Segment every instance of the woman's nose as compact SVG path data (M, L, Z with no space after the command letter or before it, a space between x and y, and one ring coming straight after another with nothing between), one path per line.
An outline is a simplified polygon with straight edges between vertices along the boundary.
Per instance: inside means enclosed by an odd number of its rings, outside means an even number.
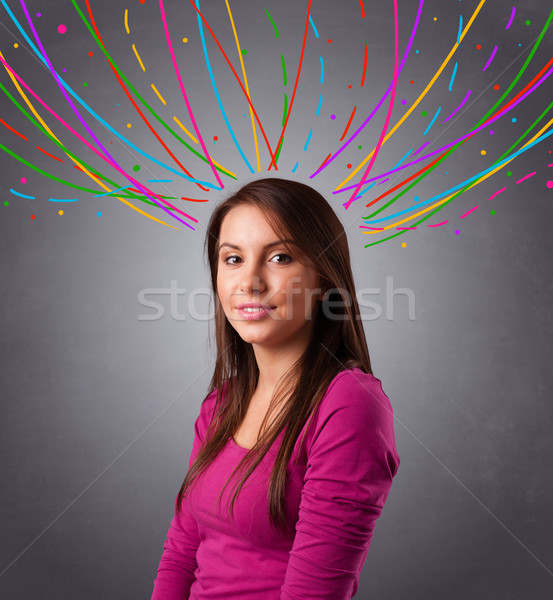
M265 283L261 273L261 269L255 264L252 261L249 266L245 266L241 272L240 288L244 292L260 292L266 288Z

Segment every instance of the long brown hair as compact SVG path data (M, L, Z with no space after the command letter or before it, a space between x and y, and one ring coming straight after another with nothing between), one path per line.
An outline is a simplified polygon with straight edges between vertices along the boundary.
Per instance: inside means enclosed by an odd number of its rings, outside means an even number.
M272 472L268 491L269 521L277 529L286 530L285 507L286 470L297 439L308 418L313 415L333 378L342 370L357 367L366 373L372 374L368 349L357 302L347 239L343 225L325 198L314 189L302 183L278 178L264 178L248 183L216 207L210 219L205 240L208 256L215 309L215 334L217 358L208 393L217 390L214 412L202 445L182 484L177 500L177 508L180 512L182 499L193 483L211 463L238 429L244 418L251 398L257 386L259 371L252 345L243 341L226 317L217 295L218 247L220 230L224 217L237 205L252 205L262 210L271 227L282 238L290 238L298 244L300 251L285 243L286 250L300 262L307 260L317 269L332 305L331 318L317 302L311 339L304 353L280 379L260 429L258 441L233 471L219 495L219 501L224 490L238 470L247 471L236 488L230 506L232 512L236 498L246 480L255 469L281 432L285 430ZM264 430L269 415L286 400L271 426ZM225 403L221 397L225 386Z

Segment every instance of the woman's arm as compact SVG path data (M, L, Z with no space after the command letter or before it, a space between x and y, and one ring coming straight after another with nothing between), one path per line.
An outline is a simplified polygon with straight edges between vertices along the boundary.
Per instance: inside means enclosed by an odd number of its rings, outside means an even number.
M196 552L200 542L200 538L196 521L190 512L186 500L182 502L180 514L177 514L177 504L175 499L174 515L171 522L163 548L164 548L157 571L157 576L154 582L154 588L151 600L185 600L189 598L190 588L195 578L195 571L197 567ZM202 404L200 414L196 420L194 428L195 433L192 451L189 462L189 469L198 454L208 422L208 408L212 407L210 401L215 397L213 392Z
M379 380L365 373L349 371L334 382L321 404L308 456L294 543L289 555L289 561L284 583L281 589L281 600L305 600L316 599L349 600L357 590L359 576L367 555L376 522L381 513L399 465L399 458L395 445L392 407L380 384Z

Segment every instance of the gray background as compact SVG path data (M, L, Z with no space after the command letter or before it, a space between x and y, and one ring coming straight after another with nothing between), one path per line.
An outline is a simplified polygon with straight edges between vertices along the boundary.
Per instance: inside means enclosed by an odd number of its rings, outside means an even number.
M362 308L374 370L393 404L401 465L373 538L356 598L543 599L553 594L551 335L552 190L545 185L552 178L552 137L534 147L501 171L454 201L416 230L366 249L378 236L360 234L366 209L359 201L345 211L332 191L377 141L389 102L360 137L361 152L354 145L316 179L307 178L336 147L354 105L358 107L351 131L364 120L388 86L393 73L393 2L365 2L365 20L356 1L341 2L313 1L312 13L320 38L309 28L303 68L277 175L310 182L331 201L347 229L358 292L372 288L383 314ZM179 229L157 224L110 197L96 198L45 178L2 152L1 161L2 218L0 222L1 306L1 477L0 596L4 598L149 598L177 492L185 474L193 438L193 425L214 366L208 318L193 316L189 296L208 287L208 272L202 253L205 227L214 203L251 177L225 128L206 70L194 9L188 2L165 2L178 60L195 115L213 157L238 174L238 183L224 177L225 191L205 194L115 141L110 150L124 168L142 164L138 179L173 178L155 191L211 200L204 204L178 204L200 221L193 232L153 206L141 208ZM517 74L551 9L546 0L519 3L512 27L505 31L513 4L488 0L459 50L421 104L382 149L372 174L390 170L408 150L430 140L432 150L467 133ZM75 89L100 115L136 144L169 165L171 161L138 118L69 1L29 1L28 5L47 53ZM274 147L281 131L283 91L290 97L303 36L306 2L235 2L230 3L243 49L252 98ZM90 3L107 47L131 81L169 123L175 114L190 125L166 47L157 2L118 4L102 0ZM532 124L553 98L549 79L530 98L505 117L467 143L397 204L401 209L439 193L490 166ZM392 126L426 86L455 42L460 12L466 23L477 1L425 1L417 36L399 81ZM3 7L1 52L22 78L74 127L83 132L48 71L36 61ZM83 186L96 187L83 175L33 149L37 145L66 158L2 96L0 117L30 139L27 143L2 127L0 142L43 169ZM209 55L228 116L254 169L255 153L246 101L209 36ZM202 2L202 10L240 73L236 50L224 2ZM176 317L167 294L154 297L166 310L158 320L139 319L154 312L138 302L141 289L181 287ZM68 146L117 182L125 180L48 117L47 122ZM419 2L401 0L399 4L400 58L407 43ZM551 59L553 47L550 29L514 94ZM160 133L194 175L213 181L208 169L159 128ZM439 105L444 119L460 102L469 88L473 97L452 123L434 125L427 136L421 135ZM116 139L87 114L86 119L105 143ZM409 291L415 318L409 318L408 295L386 292L386 282ZM370 51L365 86L360 85L365 40ZM196 313L208 315L209 297L197 297ZM287 59L288 84L283 88L280 53ZM135 43L147 68L143 73L130 47ZM486 73L481 71L495 44L499 51ZM460 64L451 93L447 88L455 60ZM280 31L278 40L263 9L268 8ZM152 94L151 82L165 95L167 108ZM129 8L130 36L124 32L123 9ZM325 60L325 80L320 84L319 55ZM5 70L0 80L18 97ZM78 198L78 202L58 204L48 198ZM269 165L267 150L261 150L262 173ZM12 195L9 188L37 198L33 201ZM537 175L517 186L515 181L535 170ZM25 22L19 2L8 5ZM314 115L320 93L325 99L319 116ZM489 196L504 186L508 189L490 203ZM303 149L310 127L314 133L307 151ZM434 229L425 226L448 219L448 225ZM59 22L69 27L65 36L57 33ZM458 217L478 204L479 208L463 220ZM380 193L398 178L374 189Z

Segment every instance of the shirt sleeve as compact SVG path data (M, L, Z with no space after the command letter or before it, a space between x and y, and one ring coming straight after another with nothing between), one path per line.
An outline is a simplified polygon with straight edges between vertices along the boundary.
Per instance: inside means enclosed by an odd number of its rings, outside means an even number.
M281 600L349 600L357 592L359 576L369 548L376 522L383 508L399 465L399 456L396 451L391 403L383 391L378 379L366 373L349 371L333 382L320 404L313 437L310 442L294 542L290 553L284 583L281 589Z
M189 598L190 588L195 578L195 570L197 569L196 552L200 542L200 537L196 521L190 512L185 498L181 505L181 512L177 515L177 499L175 499L174 514L164 544L164 548L157 571L157 576L154 582L154 588L151 600L185 600ZM189 469L199 452L208 423L208 407L211 407L216 392L212 392L202 404L200 414L196 420L194 427L195 434L189 464Z

